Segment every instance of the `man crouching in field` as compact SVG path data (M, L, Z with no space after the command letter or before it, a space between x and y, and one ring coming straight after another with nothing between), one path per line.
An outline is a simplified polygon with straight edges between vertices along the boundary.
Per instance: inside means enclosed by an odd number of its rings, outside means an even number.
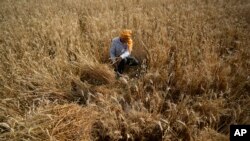
M125 66L125 65L134 66L138 65L139 64L138 60L131 56L132 49L133 43L132 39L131 38L132 31L126 29L121 32L119 37L116 37L112 39L112 41L110 51L110 55L114 68L115 66L115 71L119 77L122 76Z

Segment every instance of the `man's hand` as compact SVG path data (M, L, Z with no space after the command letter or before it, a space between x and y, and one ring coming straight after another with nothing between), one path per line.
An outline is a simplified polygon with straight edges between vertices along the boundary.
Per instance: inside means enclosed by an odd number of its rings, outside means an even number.
M120 57L116 57L114 62L111 64L117 69L119 63L121 62L122 58Z
M121 62L122 58L120 57L116 57L116 63L119 64Z

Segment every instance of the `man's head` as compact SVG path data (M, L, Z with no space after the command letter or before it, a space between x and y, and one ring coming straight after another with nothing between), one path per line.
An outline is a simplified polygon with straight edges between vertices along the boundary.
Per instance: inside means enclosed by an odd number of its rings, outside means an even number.
M120 39L122 43L126 43L128 45L129 49L129 51L132 51L132 47L133 43L131 36L132 36L132 31L128 29L124 29L126 30L122 30L120 34Z
M125 29L126 30L122 30L120 34L120 38L123 43L127 43L131 38L132 32L131 30Z

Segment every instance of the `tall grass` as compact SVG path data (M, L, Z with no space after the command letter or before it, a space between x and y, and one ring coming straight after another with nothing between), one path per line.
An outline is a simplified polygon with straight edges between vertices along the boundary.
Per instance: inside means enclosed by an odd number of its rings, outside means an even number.
M47 0L40 1L32 0L1 0L0 5L0 125L0 140L159 140L229 140L229 125L234 124L249 124L250 79L249 68L250 63L249 16L250 2L246 0L199 0L165 0L123 0L119 1L111 0L104 1L96 0L59 0L55 1ZM134 49L132 54L140 60L140 66L128 69L127 73L130 77L127 83L117 79L109 62L109 49L111 39L119 35L120 29L128 28L133 30Z

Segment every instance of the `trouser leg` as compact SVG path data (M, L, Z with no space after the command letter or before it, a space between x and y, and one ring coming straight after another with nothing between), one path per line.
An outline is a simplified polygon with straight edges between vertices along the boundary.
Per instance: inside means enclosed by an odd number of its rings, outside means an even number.
M124 71L127 60L126 57L124 60L123 58L119 64L118 65L117 70L121 75Z
M118 71L121 75L124 71L125 67L126 66L124 65L135 66L139 65L139 61L135 58L131 56L130 56L128 57L127 57L121 60L121 61L118 65L116 71Z
M139 61L134 57L130 56L126 58L127 60L127 62L126 63L130 66L135 66L139 65Z

